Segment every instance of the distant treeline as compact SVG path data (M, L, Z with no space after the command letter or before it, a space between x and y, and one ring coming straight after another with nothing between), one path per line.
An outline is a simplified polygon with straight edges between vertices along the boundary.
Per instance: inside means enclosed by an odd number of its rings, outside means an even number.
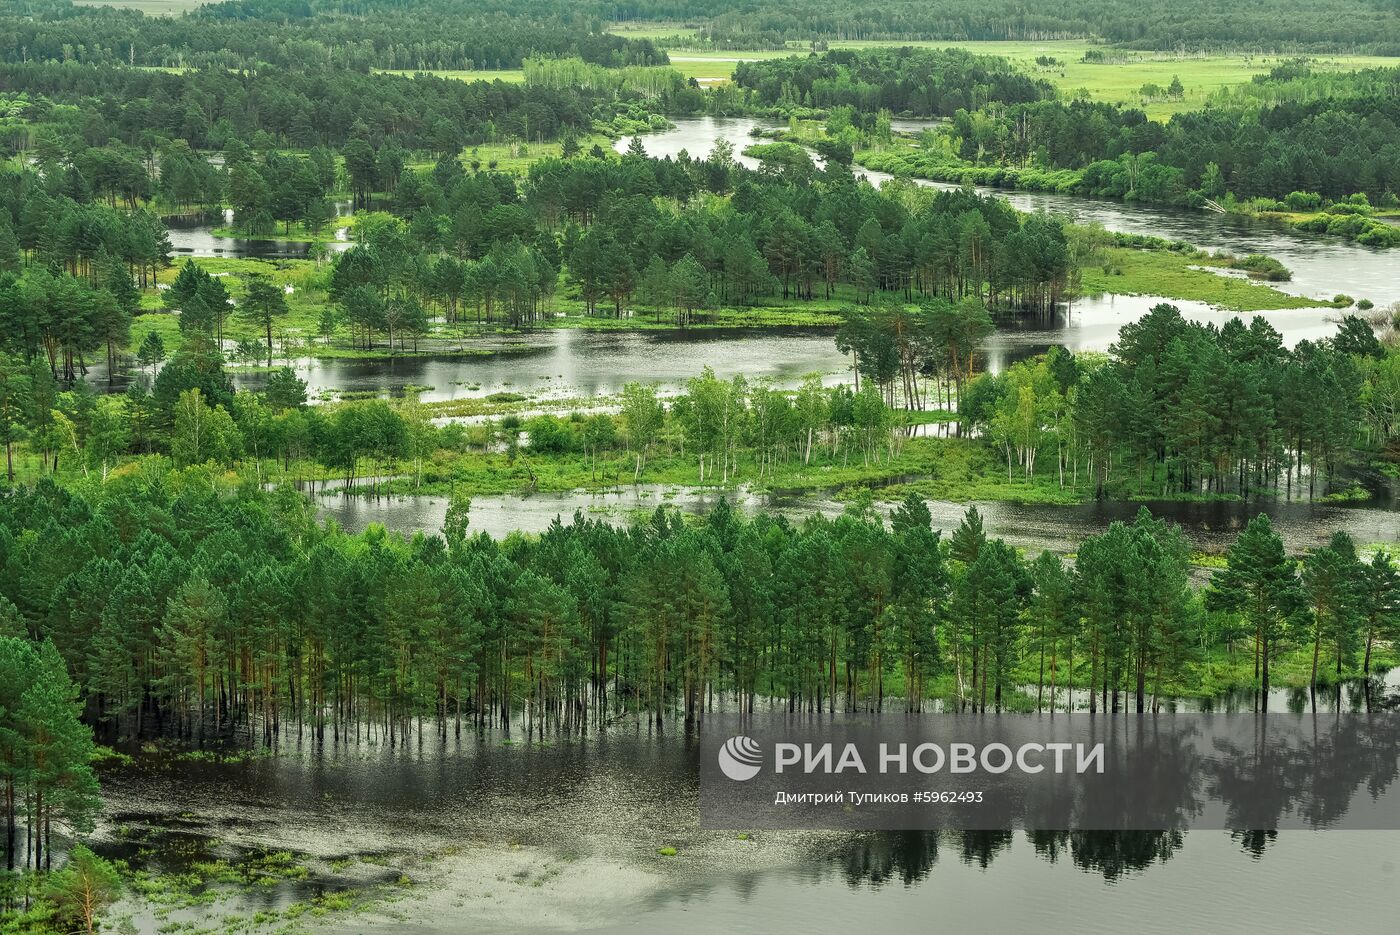
M1329 96L1306 101L1287 100L1259 105L1242 104L1178 113L1166 124L1148 120L1136 109L1078 101L1068 103L1043 101L959 116L953 123L961 157L970 161L989 160L1023 167L1041 160L1056 168L1089 168L1096 162L1134 155L1144 164L1150 156L1179 175L1161 180L1163 192L1143 192L1155 201L1181 197L1188 189L1203 189L1207 197L1219 197L1228 189L1240 197L1267 196L1281 199L1292 191L1311 191L1329 198L1343 198L1360 190L1377 199L1400 188L1400 68L1378 73L1388 80L1388 91L1354 96L1335 86ZM1093 194L1124 194L1111 190L1112 180L1085 179Z
M904 48L855 51L832 51L825 54L739 63L732 79L737 86L751 90L758 104L773 106L802 106L823 109L846 105L867 113L884 108L893 112L932 117L949 117L961 109L977 109L993 102L1008 104L1029 102L1055 96L1050 83L1030 77L1003 58L973 54L956 48L939 50Z
M256 68L269 65L283 71L334 66L355 69L517 69L529 55L570 56L609 67L664 64L668 57L648 40L627 39L604 31L602 22L565 4L510 3L493 5L457 0L416 0L412 3L323 0L254 0L205 6L179 17L145 16L135 11L73 5L67 0L28 0L0 9L0 60L11 62L55 61L164 67Z
M222 149L232 140L241 140L261 149L273 146L308 148L319 144L338 145L357 135L377 141L391 139L404 150L456 153L465 145L510 137L533 140L552 137L565 126L587 133L596 117L605 119L615 113L609 102L644 99L644 95L626 88L561 88L494 81L462 81L424 76L366 75L335 69L240 73L217 69L178 74L113 67L30 64L0 66L0 92L24 96L18 115L71 134L93 147L115 139L134 145L158 136L185 140L195 149ZM23 128L9 133L11 148L25 147L29 134Z
M1400 54L1400 19L1384 0L1243 0L1226 10L1208 0L1191 0L1145 9L1126 0L1071 0L1046 8L1005 0L938 0L932 3L898 0L836 4L806 0L631 0L624 2L549 0L248 0L208 5L178 17L144 16L138 11L76 6L68 0L24 0L0 11L0 60L120 63L157 67L286 68L337 66L359 69L517 69L528 56L575 57L608 67L665 64L667 55L652 40L628 38L606 32L610 20L700 24L700 40L721 48L782 48L787 44L840 40L1040 40L1092 38L1135 49L1184 50L1221 49Z
M1366 51L1381 54L1400 54L1400 19L1388 0L1249 0L1225 5L1207 0L1189 0L1146 7L1130 0L1069 0L1053 4L1028 4L1014 0L873 0L869 2L834 2L820 0L629 0L606 4L616 19L702 23L701 35L717 45L730 48L778 47L788 41L835 40L1044 40L1068 38L1098 38L1130 48L1159 50L1236 48L1265 50Z

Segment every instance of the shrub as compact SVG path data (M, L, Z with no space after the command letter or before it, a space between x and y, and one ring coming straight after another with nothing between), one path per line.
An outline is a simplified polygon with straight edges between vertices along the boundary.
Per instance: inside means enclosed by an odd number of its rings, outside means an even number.
M1285 198L1285 202L1290 209L1297 211L1315 211L1321 206L1322 198L1318 193L1295 191L1289 193Z
M540 453L566 453L574 448L574 435L568 424L554 416L546 414L534 417L527 422L525 426L529 434L529 443L531 450Z

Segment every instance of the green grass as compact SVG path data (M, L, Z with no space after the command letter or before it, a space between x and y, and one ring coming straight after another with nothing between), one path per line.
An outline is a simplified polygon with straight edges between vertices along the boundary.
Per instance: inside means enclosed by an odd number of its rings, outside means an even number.
M974 41L887 42L831 41L831 48L853 48L908 45L936 48L963 48L978 54L1001 56L1023 65L1032 74L1051 82L1064 97L1071 97L1082 88L1091 99L1142 107L1151 119L1164 120L1178 112L1200 109L1211 95L1221 88L1250 81L1254 75L1265 73L1291 56L1242 54L1184 55L1168 52L1118 50L1083 40L1037 41ZM1343 70L1395 66L1397 59L1375 56L1326 56L1319 59L1316 67ZM1157 101L1144 105L1140 89L1150 83L1165 88L1174 77L1179 77L1186 91L1180 101ZM1103 63L1083 62L1084 53L1092 48L1103 52L1110 60ZM1058 65L1043 67L1034 62L1041 56L1057 59Z
M479 162L483 170L495 163L496 170L518 174L524 174L534 162L547 158L559 158L562 154L562 143L557 141L524 143L485 143L468 147L461 156L463 163L469 167L474 162ZM588 153L596 144L607 154L613 153L612 140L601 134L596 133L578 140L581 152Z
M810 50L805 48L790 47L782 50L767 49L759 50L733 50L698 48L680 48L667 51L670 58L685 58L705 60L727 63L731 65L741 61L754 61L775 59L809 54Z
M516 453L441 453L425 466L421 484L410 476L388 483L389 490L398 493L444 494L450 491L472 495L499 495L531 490L545 492L610 489L633 484L634 458L622 450L600 454L596 476L589 461L578 453L542 455L526 448ZM787 491L821 491L888 484L913 472L926 474L938 469L945 456L940 440L910 438L899 453L866 463L857 452L848 456L814 453L813 464L803 465L797 460L775 466L760 477L757 463L741 457L738 472L726 483L707 474L704 486L721 489L746 485L758 488ZM653 451L639 481L680 488L700 486L697 460L687 455ZM305 477L319 469L314 465L293 465L292 476ZM396 472L381 465L381 475ZM398 464L398 471L407 470L412 465Z
M1233 649L1223 646L1212 646L1197 658L1187 663L1177 677L1166 679L1156 687L1149 676L1147 691L1150 696L1156 688L1163 697L1206 699L1219 697L1230 691L1255 687L1253 654L1248 639L1242 639ZM1307 689L1311 679L1312 647L1308 644L1276 650L1271 659L1270 674L1271 689ZM1076 654L1072 678L1079 703L1083 702L1083 691L1091 676L1089 659ZM1378 644L1373 654L1372 669L1374 674L1400 664L1400 657L1393 648ZM1038 657L1029 653L1014 672L1016 680L1034 689L1038 676ZM1319 669L1319 691L1325 686L1333 690L1336 683L1335 658L1329 659L1325 647ZM1348 680L1362 677L1359 655L1352 665L1344 664L1341 678ZM1066 660L1063 656L1059 660L1059 704L1063 710L1065 684L1068 674L1064 668ZM1126 683L1120 690L1120 704L1132 705L1132 688ZM1049 674L1046 678L1047 706L1049 693Z
M241 276L253 273L266 275L278 286L292 285L294 292L287 297L289 312L274 330L274 337L280 331L299 336L315 335L321 312L327 302L325 290L329 273L329 264L323 264L319 270L313 260L269 260L213 257L196 259L199 266L212 275L219 275L230 295L237 299L245 292ZM169 355L181 344L177 315L163 311L163 292L149 289L142 297L143 313L137 316L132 327L131 348L138 347L149 331L159 332ZM235 314L226 320L225 335L237 339L260 337L259 329L243 324ZM159 272L158 282L170 284L178 274L181 263Z
M1256 75L1265 73L1291 56L1243 54L1186 55L1168 52L1118 50L1085 40L1023 41L966 41L834 40L828 43L831 49L887 48L908 46L923 48L961 48L979 54L1005 57L1052 84L1067 99L1082 90L1090 99L1129 105L1143 109L1152 120L1165 120L1175 113L1202 108L1216 90L1250 81ZM791 43L787 50L725 50L674 48L669 50L674 66L688 76L713 80L731 77L737 60L764 60L811 53L806 43ZM1356 70L1368 67L1395 67L1400 59L1378 56L1335 55L1318 57L1313 67L1325 70ZM1144 101L1140 91L1146 83L1167 87L1173 77L1179 77L1185 89L1182 99ZM1092 48L1104 52L1110 60L1103 63L1083 62L1084 53ZM677 33L661 26L646 30L649 38L664 38ZM1040 56L1057 59L1056 65L1040 66L1034 61ZM640 37L641 32L627 32L617 23L611 31Z
M729 81L733 74L736 62L724 61L708 57L701 58L677 52L673 57L670 67L678 71L686 78L694 78L702 86Z
M705 53L697 52L676 52L675 56L684 59L665 66L680 72L686 78L696 78L702 85L719 81L726 81L732 76L735 61L725 61ZM523 69L485 70L426 70L376 69L378 73L405 75L426 74L442 78L466 81L501 81L509 83L523 83L525 78ZM735 53L740 57L748 58L755 53ZM789 53L777 53L774 57L782 57ZM686 58L699 58L699 61L687 61Z
M812 463L804 466L798 458L761 469L748 454L740 456L737 471L727 482L708 474L701 485L696 459L675 449L654 449L639 480L643 483L674 488L732 489L745 484L751 489L832 494L842 500L868 488L878 500L895 502L911 492L927 498L956 501L989 500L1068 505L1078 504L1094 494L1086 479L1077 489L1061 489L1051 474L1007 482L1004 464L983 443L969 439L907 438L895 453L885 450L868 462L857 451L836 453L814 449ZM416 464L408 459L374 463L364 459L357 474L366 493L371 489L366 478L396 478L378 483L379 493L483 496L533 492L602 491L632 485L635 459L624 449L600 453L595 470L589 460L579 453L539 454L525 448L513 453L439 450L423 462L421 480L415 476ZM285 466L274 459L262 462L262 481L338 479L344 471L304 460ZM425 405L430 415L506 413L513 409L549 408L538 403L503 404L494 408L477 400ZM44 472L37 456L23 443L16 448L16 473L19 483L35 483ZM73 484L100 483L95 473L84 481L81 466L68 458L60 461L59 482ZM110 470L108 480L141 470L139 458L127 458ZM251 462L222 472L230 484L254 473ZM470 425L467 435L479 446L485 429Z
M758 328L790 327L805 328L838 327L842 322L839 303L816 300L800 305L772 305L749 307L729 307L698 313L688 328L692 330L753 327ZM577 309L565 317L547 319L540 323L546 327L601 331L670 330L676 327L674 321L665 317L654 317L647 313L638 312L632 317L620 319L604 315L590 316Z
M105 6L138 10L147 15L174 15L192 10L215 0L74 0L74 6Z
M617 22L608 25L607 31L630 39L673 39L694 40L697 35L696 29L680 23L658 22Z
M1035 69L1037 74L1051 81L1065 97L1085 88L1091 99L1141 107L1151 119L1165 121L1175 113L1201 109L1209 97L1221 88L1244 83L1282 63L1289 56L1259 56L1245 55L1188 57L1180 58L1169 53L1124 53L1126 61L1100 64L1082 62L1077 58L1059 67ZM1320 60L1316 67L1339 70L1356 70L1367 67L1391 67L1398 63L1396 59L1373 56L1332 56ZM1181 100L1144 102L1139 89L1150 82L1164 88L1177 76L1186 90Z
M797 458L762 469L746 452L728 481L708 473L702 485L696 459L674 447L654 448L639 481L664 487L725 489L745 486L755 490L826 494L843 501L867 490L879 501L896 502L911 493L926 499L956 502L993 501L1054 505L1079 505L1095 496L1093 481L1082 470L1076 480L1068 472L1061 488L1051 452L1044 468L1028 479L1015 469L1009 478L1004 459L983 442L975 439L914 437L866 462L859 452L815 450L808 466ZM632 485L635 460L626 450L609 451L599 455L595 472L588 459L577 453L543 454L524 448L514 454L440 451L424 464L422 477L402 476L379 487L395 493L497 495L526 491L553 492L614 489ZM1147 472L1121 468L1108 489L1114 499L1174 499ZM514 403L495 408L475 400L426 405L433 416L497 414L541 407L538 403ZM311 463L293 463L287 478L334 478L338 473ZM404 462L390 465L366 465L360 476L404 475L414 466ZM280 474L277 465L264 466L274 479ZM474 444L480 445L482 428L475 426ZM598 405L606 399L567 402Z
M803 465L799 458L760 469L758 463L746 454L740 457L737 472L726 481L708 474L701 485L696 459L675 449L654 449L639 479L641 483L673 488L751 489L826 494L842 500L868 488L878 500L894 502L912 492L926 498L964 502L972 500L1074 505L1092 496L1094 491L1085 478L1079 487L1061 489L1051 473L1007 482L1004 464L978 440L914 438L905 440L894 453L885 450L867 462L859 452L814 450L811 464ZM366 493L371 489L366 477L395 478L377 483L379 493L484 496L533 492L603 491L632 485L635 459L623 449L600 453L596 468L580 453L540 454L524 448L514 453L440 450L423 462L421 479L416 475L413 461L363 462L357 474ZM294 461L289 467L269 460L262 465L263 480L326 480L341 477L344 471L305 461ZM515 409L551 408L535 401L491 406L477 399L425 405L432 417L448 414L506 414ZM37 480L41 467L22 445L16 471L22 483ZM62 466L60 479L76 480L81 472L77 467ZM475 446L485 437L481 426L467 427ZM116 476L136 469L133 458L112 473ZM607 400L586 400L594 405ZM242 469L251 475L251 464Z
M1262 283L1190 268L1211 262L1164 250L1143 250L1127 248L1107 248L1103 266L1087 266L1082 270L1081 293L1089 297L1109 293L1125 295L1150 295L1205 303L1228 310L1244 312L1321 306L1320 301L1287 294Z

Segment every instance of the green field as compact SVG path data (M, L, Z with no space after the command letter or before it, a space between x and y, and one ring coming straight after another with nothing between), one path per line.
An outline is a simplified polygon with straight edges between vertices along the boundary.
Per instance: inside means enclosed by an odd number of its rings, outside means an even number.
M665 23L628 22L624 23L614 23L609 26L608 31L628 38L661 40L668 39L694 39L698 33L694 27L676 23Z
M485 143L467 147L460 158L469 167L476 161L483 168L522 174L527 171L531 164L541 159L558 157L562 155L562 143L557 141L524 143ZM587 154L595 144L606 153L612 152L612 140L599 133L578 139L580 150Z
M737 62L735 58L748 57L748 53L738 53L726 59L695 52L676 52L671 54L671 67L678 71L687 78L694 78L702 85L728 81L732 76Z
M139 10L148 15L174 15L188 11L203 5L212 0L74 0L74 6L106 6Z
M1277 55L1179 55L1174 53L1119 51L1082 40L1036 42L934 42L920 43L832 42L832 47L843 48L908 45L963 48L976 53L1001 56L1023 64L1030 72L1051 82L1063 96L1071 96L1083 89L1091 99L1142 107L1150 118L1163 121L1178 112L1200 109L1211 95L1222 88L1250 81L1255 75L1264 74L1290 57ZM1329 56L1316 61L1317 66L1341 70L1355 70L1367 67L1393 67L1400 64L1400 59L1372 56ZM1178 76L1186 90L1181 100L1144 102L1140 91L1145 84L1168 85ZM1102 51L1112 60L1102 63L1083 62L1083 54L1093 47ZM1059 65L1039 66L1035 60L1042 56L1057 59Z
M887 48L908 46L927 48L963 48L975 53L1005 57L1022 65L1033 74L1051 82L1064 97L1083 90L1091 99L1142 107L1151 119L1166 120L1174 113L1202 108L1212 94L1222 88L1243 83L1285 61L1290 56L1239 54L1203 55L1119 50L1086 40L1020 41L948 41L834 40L828 44L831 49ZM731 76L736 62L763 60L809 53L805 46L794 42L787 50L759 50L745 51L677 48L670 50L673 66L689 77L716 79ZM1315 67L1343 70L1400 65L1400 59L1376 56L1338 55L1314 59ZM1144 101L1140 90L1147 84L1168 86L1178 76L1186 89L1182 99ZM624 35L658 38L686 33L683 28L652 24L644 33L615 25L614 31ZM1083 61L1084 53L1092 49L1102 51L1110 60L1100 64ZM1043 67L1035 62L1040 57L1054 58L1058 63Z

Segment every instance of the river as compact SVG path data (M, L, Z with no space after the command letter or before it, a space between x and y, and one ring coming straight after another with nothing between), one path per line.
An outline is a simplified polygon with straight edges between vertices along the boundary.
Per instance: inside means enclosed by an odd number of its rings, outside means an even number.
M979 188L985 194L996 194L1024 212L1044 211L1084 222L1098 222L1110 231L1150 235L1188 242L1205 249L1241 255L1263 253L1276 257L1293 272L1292 282L1273 284L1282 291L1327 301L1339 293L1372 300L1377 306L1400 301L1400 263L1395 252L1365 247L1334 238L1298 233L1277 223L1227 215L1065 195L1018 192ZM733 145L736 161L753 168L758 162L741 154L743 149L757 140L751 132L755 127L780 128L781 124L747 118L680 118L669 131L643 135L642 141L648 155L659 158L676 157L682 150L699 159L708 155L717 139L726 139ZM854 170L877 185L892 176L856 166ZM920 123L905 120L896 129L914 130ZM617 140L618 151L625 151L632 137ZM948 189L950 185L919 180L918 184Z

